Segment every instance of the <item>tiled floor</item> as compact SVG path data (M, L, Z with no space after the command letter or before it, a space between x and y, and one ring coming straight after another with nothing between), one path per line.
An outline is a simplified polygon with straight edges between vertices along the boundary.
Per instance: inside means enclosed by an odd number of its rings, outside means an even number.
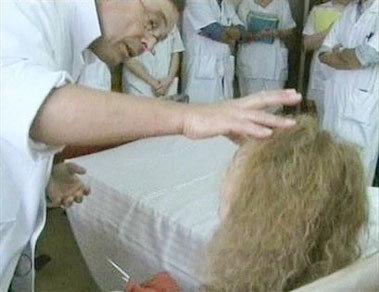
M38 244L37 254L48 254L52 259L46 266L36 273L36 292L56 291L73 292L95 292L99 291L91 276L81 255L78 247L75 242L68 220L62 209L50 209L48 212L47 224Z

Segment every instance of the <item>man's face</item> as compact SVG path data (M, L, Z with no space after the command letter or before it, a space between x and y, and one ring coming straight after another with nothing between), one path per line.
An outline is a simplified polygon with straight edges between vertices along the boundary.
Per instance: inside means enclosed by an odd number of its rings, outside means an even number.
M104 61L110 65L116 65L130 58L141 54L146 50L152 50L156 42L164 38L172 28L173 19L168 19L173 11L172 18L176 17L176 12L169 0L154 0L158 2L151 6L151 0L103 0L98 3L99 16L102 29L103 35L98 45L103 53L99 55ZM97 54L96 48L94 51Z

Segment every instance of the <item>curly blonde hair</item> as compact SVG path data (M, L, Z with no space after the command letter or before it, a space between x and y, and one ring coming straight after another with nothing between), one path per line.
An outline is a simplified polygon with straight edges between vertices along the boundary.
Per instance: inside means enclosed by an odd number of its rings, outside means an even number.
M368 218L366 191L362 167L358 153L352 146L337 142L326 132L318 129L316 121L311 117L300 116L296 127L290 130L276 132L271 140L260 142L250 141L243 145L236 154L227 174L227 179L223 189L222 198L229 206L219 228L208 245L205 269L205 282L201 291L288 291L331 273L349 264L359 256L358 233L367 222Z

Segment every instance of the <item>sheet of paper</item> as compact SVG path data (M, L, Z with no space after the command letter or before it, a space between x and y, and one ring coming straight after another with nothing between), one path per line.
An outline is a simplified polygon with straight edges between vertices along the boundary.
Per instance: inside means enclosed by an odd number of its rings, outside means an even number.
M341 13L340 11L333 9L318 9L315 14L315 29L317 33L323 32L324 31L330 28L335 22L340 17Z

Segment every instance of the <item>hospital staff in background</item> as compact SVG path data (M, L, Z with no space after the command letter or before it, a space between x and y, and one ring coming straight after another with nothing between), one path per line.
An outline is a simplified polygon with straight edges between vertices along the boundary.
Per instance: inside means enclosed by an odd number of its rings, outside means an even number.
M303 47L306 52L313 52L312 63L311 63L307 95L307 99L315 102L318 117L321 122L322 120L324 111L323 107L324 83L328 76L324 76L322 70L322 65L318 59L318 55L323 42L326 36L330 30L334 22L339 18L347 4L348 4L353 0L332 0L313 7L307 19L303 32Z
M237 141L246 136L264 138L272 135L272 128L294 126L293 120L273 116L264 112L264 107L281 104L294 105L301 101L301 96L293 91L282 91L260 94L260 98L247 97L230 102L213 105L186 105L154 99L142 99L134 96L93 89L76 84L86 64L82 54L89 48L104 62L110 65L116 65L129 58L140 54L145 50L152 50L157 39L162 39L176 24L178 12L170 0L119 0L27 1L15 0L11 1L0 1L1 40L0 145L0 291L7 291L14 275L14 291L34 291L34 249L36 241L45 223L45 191L50 177L54 154L60 151L64 145L102 145L123 142L150 136L180 134L196 139L225 135ZM14 274L17 263L26 258L30 261L30 267L26 272ZM62 188L63 197L71 185ZM69 170L65 169L63 173L63 180ZM62 176L59 171L53 175ZM63 186L58 178L58 185Z
M378 71L379 67L379 21L378 17L379 9L379 0L355 0L345 9L343 14L333 27L325 40L319 56L320 61L329 68L330 74L325 84L324 115L322 122L322 127L340 138L356 145L360 148L363 162L369 184L372 184L379 148L379 95Z
M179 70L181 57L180 54L184 51L184 47L178 28L175 26L165 39L159 41L155 47L153 52L146 51L141 55L130 59L124 63L122 80L123 92L140 96L151 97L156 97L178 94L178 79L177 75Z
M188 94L191 102L210 103L233 98L233 87L235 60L232 51L234 50L236 42L240 40L244 28L236 13L235 8L228 0L187 0L183 15L183 38L186 50L184 53L182 73L183 87L184 93Z
M241 44L238 49L237 58L237 72L240 90L242 96L266 90L278 89L283 88L288 77L288 50L287 48L294 39L296 24L292 17L288 0L243 0L238 7L238 14L248 31L254 34L255 41L247 43Z

